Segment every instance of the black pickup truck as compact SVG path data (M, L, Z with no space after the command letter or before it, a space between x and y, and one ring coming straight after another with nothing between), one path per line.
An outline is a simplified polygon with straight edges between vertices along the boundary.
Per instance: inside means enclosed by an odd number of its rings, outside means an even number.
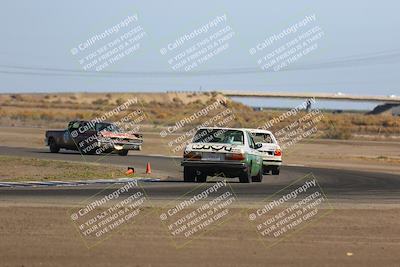
M51 153L57 153L60 149L75 150L79 151L83 154L96 154L116 152L122 156L126 156L129 150L141 150L143 139L141 134L128 132L124 132L114 124L107 122L97 122L89 121L75 120L68 123L67 129L63 130L52 130L46 131L45 138L45 143L50 149Z

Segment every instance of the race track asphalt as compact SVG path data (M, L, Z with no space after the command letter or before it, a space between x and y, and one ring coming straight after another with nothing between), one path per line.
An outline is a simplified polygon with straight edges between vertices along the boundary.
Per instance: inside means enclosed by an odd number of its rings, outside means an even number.
M374 203L378 202L399 203L400 197L400 175L358 171L323 168L315 168L299 166L283 166L279 176L265 175L262 183L241 184L235 179L230 179L230 184L239 199L250 200L263 199L275 193L296 180L310 174L314 176L329 199L338 201ZM198 185L194 183L182 183L182 169L179 165L179 159L161 156L149 156L137 154L124 157L113 154L105 156L87 155L83 156L76 152L49 153L47 149L19 148L3 147L0 150L1 155L17 156L59 160L96 162L124 166L145 166L146 162L151 162L152 169L170 173L171 177L164 181L148 183L143 183L142 185L149 197L155 199L175 199L190 191ZM19 188L0 188L0 200L9 199L13 197L70 197L77 197L82 198L89 197L104 189L102 193L106 194L115 190L105 185L88 185L72 187L41 187ZM281 194L286 193L282 190Z

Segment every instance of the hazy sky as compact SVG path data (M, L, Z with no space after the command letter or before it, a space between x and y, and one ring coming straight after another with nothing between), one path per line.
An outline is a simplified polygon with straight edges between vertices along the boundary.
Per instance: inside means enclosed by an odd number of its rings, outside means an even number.
M400 18L399 13L400 5L398 1L293 1L121 1L80 1L76 0L62 1L39 0L11 1L4 0L0 12L0 59L0 92L83 91L133 91L194 90L215 90L219 89L318 92L336 92L377 95L400 94ZM80 55L71 55L71 49L93 36L103 32L126 18L138 14L138 21L130 23L129 30L139 24L147 35L140 42L140 48L104 70L118 74L87 76L79 63ZM234 33L228 48L196 68L194 75L177 75L168 62L169 57L160 54L160 49L187 33L192 32L215 18L226 14L226 20L221 27L229 26ZM318 48L299 59L288 67L289 71L264 72L257 64L257 56L251 56L248 50L273 34L277 34L314 13L317 19L303 29L319 26L325 35L318 41ZM271 51L299 35L300 30L261 52ZM187 42L193 44L210 35L211 31ZM96 45L104 44L121 35L119 31L103 42L99 41ZM215 69L219 70L218 75L209 75ZM129 74L118 75L121 71Z

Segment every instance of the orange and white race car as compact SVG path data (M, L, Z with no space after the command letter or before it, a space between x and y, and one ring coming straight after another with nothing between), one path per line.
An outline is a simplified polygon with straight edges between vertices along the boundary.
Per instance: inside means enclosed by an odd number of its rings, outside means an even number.
M105 122L96 122L79 120L75 120L68 123L67 129L63 130L52 130L46 131L45 138L45 144L49 146L51 153L57 153L60 149L77 150L84 154L98 154L115 152L122 156L126 156L129 150L140 150L143 143L143 138L141 134L134 132L125 132L113 123Z

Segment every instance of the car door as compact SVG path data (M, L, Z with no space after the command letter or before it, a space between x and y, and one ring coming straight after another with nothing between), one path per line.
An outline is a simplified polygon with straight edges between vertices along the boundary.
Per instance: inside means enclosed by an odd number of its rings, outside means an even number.
M252 164L251 175L254 176L258 174L262 160L260 157L260 153L256 148L255 142L254 141L250 133L246 132L248 143L249 149L249 153L250 159L252 162Z
M73 137L73 135L75 136L76 134L74 133L78 133L78 129L80 125L80 122L78 121L71 121L68 125L67 129L65 130L64 131L62 139L63 143L67 149L76 149L76 141Z

